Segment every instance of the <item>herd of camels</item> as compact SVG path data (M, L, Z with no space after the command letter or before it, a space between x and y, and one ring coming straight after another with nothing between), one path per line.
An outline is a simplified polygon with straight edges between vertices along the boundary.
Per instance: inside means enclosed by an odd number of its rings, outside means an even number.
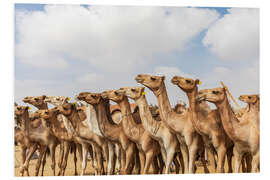
M20 147L21 164L20 169L20 175L24 176L25 172L29 177L29 163L33 155L37 150L38 158L34 175L38 176L41 168L41 175L43 175L47 157L51 157L51 168L54 175L64 175L69 154L74 154L74 174L78 175L77 164L77 152L82 163L80 175L85 175L87 162L90 154L94 175L131 174L149 174L152 166L152 174L186 173L195 173L197 169L195 161L199 161L203 167L206 174L210 172L207 166L207 155L213 159L216 173L225 173L225 161L228 168L227 172L259 172L260 166L260 139L259 135L260 111L260 102L259 95L241 95L238 99L248 104L240 111L236 111L230 104L226 88L218 88L198 90L201 80L176 76L171 79L171 83L179 87L188 96L189 108L183 103L178 104L174 107L171 107L164 81L166 77L141 74L136 76L135 80L150 89L157 98L158 106L154 107L148 104L144 87L123 87L117 90L109 90L99 93L82 92L76 96L76 102L71 103L69 97L57 96L36 96L26 97L22 100L38 108L35 112L30 111L30 106L21 106L15 103L15 144ZM112 111L110 101L117 103L119 108ZM134 100L136 107L132 109L128 99ZM213 103L217 109L211 109L206 102ZM56 148L59 144L59 157L55 157ZM60 171L56 174L56 160ZM54 108L48 109L48 103L53 104Z

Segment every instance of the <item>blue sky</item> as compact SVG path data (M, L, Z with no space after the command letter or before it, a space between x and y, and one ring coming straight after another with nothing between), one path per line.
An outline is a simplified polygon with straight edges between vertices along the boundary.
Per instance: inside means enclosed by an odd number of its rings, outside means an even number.
M164 74L168 78L166 83L170 100L173 105L179 100L187 101L185 94L179 89L168 82L173 75L179 75L200 78L204 84L200 88L210 88L219 86L219 82L223 80L229 87L235 97L248 93L259 93L259 22L258 9L230 8L191 8L177 7L172 8L148 7L150 11L145 7L116 7L112 8L100 6L89 7L67 6L54 6L38 4L15 4L15 11L16 15L15 22L15 99L19 104L24 96L45 94L50 95L63 95L73 97L80 92L85 90L94 91L102 91L110 88L114 89L123 86L137 86L134 77L139 73ZM148 96L150 103L156 103L155 97L149 91ZM168 17L163 17L161 12L170 11ZM252 18L254 23L246 24ZM169 27L164 26L169 23Z

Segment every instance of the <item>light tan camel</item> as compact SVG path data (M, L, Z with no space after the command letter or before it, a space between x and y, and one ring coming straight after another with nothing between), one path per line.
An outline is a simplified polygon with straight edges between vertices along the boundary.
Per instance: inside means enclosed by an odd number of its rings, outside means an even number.
M226 134L223 128L221 121L219 112L216 110L210 110L209 112L208 108L201 108L200 102L196 102L195 98L198 93L198 85L201 81L199 79L193 80L195 79L181 77L179 76L174 76L171 81L172 83L176 85L187 94L189 101L189 113L192 113L191 121L195 129L203 138L205 144L208 149L215 148L211 151L217 152L217 173L224 173L224 165L226 152L228 152L228 157L229 161L228 164L229 168L229 172L232 172L231 161L232 157L232 153L233 143ZM205 112L204 109L207 109Z
M120 107L120 109L122 113L122 124L124 132L128 137L130 139L134 142L136 143L138 149L139 149L141 164L142 174L148 174L151 162L155 171L154 173L158 173L158 168L156 163L153 163L155 158L161 153L159 143L151 137L149 133L145 130L142 124L136 124L134 120L136 118L141 118L138 116L132 116L135 115L131 112L131 108L130 105L126 96L124 96L123 91L119 90L114 90L109 91L106 91L102 93L102 98L107 99L109 99L117 103Z
M181 149L185 165L184 164L185 173L195 173L195 158L199 148L200 139L200 135L196 132L193 126L191 121L192 113L184 113L180 114L175 112L172 108L169 101L164 81L165 76L154 76L143 74L138 74L135 79L138 83L142 84L150 89L155 95L158 101L159 109L160 114L162 122L176 135L181 147Z
M200 90L196 98L198 101L205 100L215 104L220 114L221 118L222 124L226 133L234 143L234 155L235 159L234 172L239 172L242 158L245 153L251 153L252 157L252 172L256 172L259 166L260 154L259 134L257 133L256 128L251 125L248 121L255 121L253 122L259 121L259 112L255 108L246 113L239 119L236 116L233 112L228 100L227 95L224 88L215 88L211 89Z
M76 175L78 174L77 169L77 161L76 150L77 148L80 155L80 159L82 160L82 154L81 145L74 142L74 139L72 133L68 132L65 127L61 115L55 117L55 114L51 113L49 117L46 113L43 117L41 112L39 115L42 118L46 120L46 121L50 126L50 128L52 132L58 139L61 142L60 147L60 160L58 165L60 170L59 169L58 175L64 176L68 158L70 152L71 150L74 154L74 174ZM56 106L63 104L67 99L66 97L62 96L47 96L44 100L45 103L50 103Z
M38 109L40 110L44 110L48 109L48 105L46 101L45 103L46 95L41 95L43 96L28 96L23 99L24 104L25 103L28 103L34 106ZM45 153L43 158L42 169L42 177L43 175L44 167L46 163L46 153ZM59 159L58 162L58 167L61 169L62 158L61 155ZM60 155L64 150L64 148L62 143L60 143ZM35 124L36 124L35 128L36 126L37 128L40 123L40 118L37 118ZM30 120L31 118L31 114L29 114ZM60 171L59 172L60 174Z
M137 104L139 108L139 112L142 120L142 123L146 131L148 131L152 138L153 138L158 141L161 147L162 155L165 162L166 168L165 173L169 173L170 166L174 158L175 154L179 149L179 144L176 137L166 126L163 121L157 121L153 118L151 113L146 99L144 93L144 88L142 87L136 87L132 88L126 87L127 88L123 88L119 89L122 90L126 96L134 100L136 104Z
M121 149L121 170L123 174L131 174L133 165L135 163L135 157L138 161L137 153L138 154L135 143L132 142L125 134L123 129L121 125L118 125L114 124L112 119L111 118L109 106L110 106L108 100L104 100L101 96L101 94L97 93L82 92L77 96L77 100L78 99L92 105L97 113L97 118L102 135L114 143L116 143L120 145ZM136 167L137 175L140 168Z
M21 117L21 119L24 125L25 129L25 135L29 138L31 142L34 142L40 145L40 153L37 164L36 169L35 175L37 176L38 174L42 158L43 158L45 153L47 150L48 147L51 153L51 160L52 162L51 167L53 171L54 176L55 174L55 149L59 142L56 137L51 134L50 130L46 127L44 123L43 123L37 128L33 128L30 126L30 122L28 108L27 106L17 106L15 112L17 116ZM28 168L29 163L30 159L35 151L37 150L37 147L35 147L33 152L29 152L26 159L27 160L23 166L23 167L26 171Z
M64 103L62 106L58 106L57 109L60 113L64 115L72 125L72 127L74 130L75 137L80 144L82 144L83 148L82 147L83 153L83 161L85 158L85 162L83 162L82 172L81 175L84 175L87 161L86 159L88 152L86 151L91 143L94 143L95 151L97 154L97 165L96 174L99 175L103 174L107 171L104 168L103 162L102 151L102 149L105 155L105 159L106 159L108 163L108 144L106 139L92 132L88 127L85 112L81 109L77 108L75 104L68 103Z

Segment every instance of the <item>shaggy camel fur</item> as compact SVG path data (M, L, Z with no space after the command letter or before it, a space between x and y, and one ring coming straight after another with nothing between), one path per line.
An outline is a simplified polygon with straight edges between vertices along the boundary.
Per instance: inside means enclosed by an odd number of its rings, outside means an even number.
M111 141L120 145L121 147L121 167L122 174L131 174L134 162L137 166L136 167L137 174L139 173L137 149L135 143L134 143L126 136L122 127L122 125L118 125L114 124L112 119L111 118L109 107L109 102L108 100L104 100L99 93L94 93L82 92L84 93L80 93L77 97L78 99L84 101L89 104L93 105L94 108L97 114L97 117L99 125L102 135ZM135 158L137 159L137 163L135 163Z
M196 98L198 101L205 100L215 104L220 114L223 126L226 133L234 143L234 148L233 152L235 157L234 168L234 172L239 172L242 158L245 153L251 153L252 157L252 172L256 172L259 166L260 154L259 134L257 132L255 128L251 125L249 121L259 122L259 113L257 108L251 108L251 110L243 115L239 120L233 112L228 100L227 95L224 88L214 88L210 89L200 90Z
M138 83L142 84L150 89L155 95L158 101L159 109L160 114L162 122L176 135L178 140L180 144L184 162L185 173L195 173L195 161L196 155L200 146L199 145L201 137L195 130L193 126L191 121L192 117L192 113L186 113L180 114L175 112L172 108L169 101L164 81L166 76L154 76L143 74L138 74L135 79Z
M153 167L155 171L154 173L157 173L158 171L157 163L153 163L155 158L155 162L157 157L160 153L160 147L157 141L154 140L150 135L144 128L142 124L136 124L134 120L136 118L140 118L140 116L136 116L131 112L131 108L127 97L123 95L123 91L119 90L114 90L116 91L110 90L112 91L106 91L102 93L102 97L105 99L109 99L117 103L119 106L122 113L122 124L124 132L128 137L130 139L134 142L136 143L137 147L139 150L140 159L141 163L141 174L148 174L151 163L153 164Z
M23 124L24 122L25 132L26 136L29 137L30 141L33 142L38 143L40 146L40 153L39 158L37 163L35 175L37 176L38 174L42 158L43 158L45 153L48 147L51 152L51 158L52 162L51 167L53 171L54 176L55 174L55 149L59 142L56 138L56 137L51 134L50 130L46 126L44 122L37 128L32 128L30 124L28 108L27 106L17 106L15 112L17 116L21 117ZM34 152L35 151L37 150L37 146L33 149L34 151L29 153L27 156L27 160L23 167L26 171L28 169L29 161Z
M85 174L86 165L87 161L86 157L88 152L87 149L88 149L90 144L94 142L95 151L97 154L97 165L96 174L99 175L103 174L108 171L104 168L103 162L102 151L102 149L105 155L105 159L106 159L108 163L108 144L106 139L102 137L99 136L91 131L88 127L86 116L83 110L82 109L78 109L75 104L68 103L64 103L62 106L58 106L57 109L60 113L64 115L72 125L73 130L74 128L74 133L75 137L80 144L82 144L83 148L83 164L81 176Z
M178 76L174 76L171 81L172 83L176 85L187 94L189 101L189 111L192 115L191 121L195 129L203 138L205 144L208 149L213 147L215 152L217 153L217 173L224 173L224 168L225 156L228 151L228 160L229 172L232 172L232 168L231 164L232 154L233 143L226 134L222 126L222 125L219 113L216 109L209 112L204 112L202 108L200 107L200 103L195 100L196 96L198 92L198 88L197 86L201 80L197 79L195 80L190 78L186 78Z
M162 155L165 162L166 168L165 173L169 173L170 166L174 158L175 154L179 148L179 144L176 137L166 126L163 122L164 121L157 121L153 118L151 113L146 99L145 96L144 88L142 87L135 87L133 88L121 88L125 95L126 96L134 100L136 104L137 104L139 108L139 112L142 120L142 123L146 131L148 131L152 138L158 141L161 147Z

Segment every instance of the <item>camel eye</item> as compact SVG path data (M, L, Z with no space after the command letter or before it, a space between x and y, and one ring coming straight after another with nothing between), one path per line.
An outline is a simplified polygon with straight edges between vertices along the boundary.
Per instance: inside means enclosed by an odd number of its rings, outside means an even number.
M186 84L187 82L188 84L192 82L190 80L186 80Z
M92 95L92 98L96 98L97 96L96 95Z
M35 102L36 101L40 100L38 98L34 98Z
M136 92L136 90L135 89L131 89L132 92Z
M151 80L154 81L157 79L153 77L152 78L151 76Z
M219 94L219 92L217 91L212 91L213 94Z
M115 91L115 93L114 91L115 95L119 95L119 93Z

